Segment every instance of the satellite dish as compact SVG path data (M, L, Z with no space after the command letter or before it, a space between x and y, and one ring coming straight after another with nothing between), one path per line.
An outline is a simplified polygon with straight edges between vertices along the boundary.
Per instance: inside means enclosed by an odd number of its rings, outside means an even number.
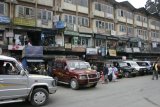
M0 48L0 56L2 53L2 48Z

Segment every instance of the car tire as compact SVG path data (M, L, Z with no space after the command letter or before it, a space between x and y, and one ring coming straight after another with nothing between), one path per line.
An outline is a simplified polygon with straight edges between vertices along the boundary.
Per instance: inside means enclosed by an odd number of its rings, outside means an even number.
M74 78L72 79L71 79L70 83L70 87L74 90L75 90L79 89L79 85L77 80Z
M125 72L124 75L125 78L129 78L130 77L130 73L129 72Z
M42 88L36 88L38 89L34 89L31 95L31 104L34 106L41 106L45 105L48 100L49 94L46 89Z

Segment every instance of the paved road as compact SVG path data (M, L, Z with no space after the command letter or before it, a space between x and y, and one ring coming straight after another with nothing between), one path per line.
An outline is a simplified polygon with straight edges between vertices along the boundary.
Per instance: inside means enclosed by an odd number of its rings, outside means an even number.
M144 77L129 78L125 79L121 79L117 82L113 82L108 84L101 84L100 82L96 88L86 88L79 90L73 90L67 87L65 87L59 86L56 94L51 96L50 100L46 106L44 107L106 107L155 107L160 107L160 79L158 80L151 80L151 76L142 76ZM26 103L18 103L14 104L11 104L1 105L1 107L5 106L12 107L10 106L19 107L33 107Z

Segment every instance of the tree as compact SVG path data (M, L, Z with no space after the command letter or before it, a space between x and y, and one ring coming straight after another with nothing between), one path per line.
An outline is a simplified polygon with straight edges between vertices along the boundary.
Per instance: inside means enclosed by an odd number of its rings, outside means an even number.
M148 12L152 14L157 13L160 15L160 0L154 0L156 1L148 0L146 3L145 7Z

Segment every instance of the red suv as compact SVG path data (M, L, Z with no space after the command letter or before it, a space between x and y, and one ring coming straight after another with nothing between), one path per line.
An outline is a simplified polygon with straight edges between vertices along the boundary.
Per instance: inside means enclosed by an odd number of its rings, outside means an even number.
M57 83L68 84L73 89L79 89L79 87L83 86L94 87L96 86L99 80L100 76L100 74L96 71L91 69L91 67L89 63L81 60L56 60L54 63L53 76L57 81Z

